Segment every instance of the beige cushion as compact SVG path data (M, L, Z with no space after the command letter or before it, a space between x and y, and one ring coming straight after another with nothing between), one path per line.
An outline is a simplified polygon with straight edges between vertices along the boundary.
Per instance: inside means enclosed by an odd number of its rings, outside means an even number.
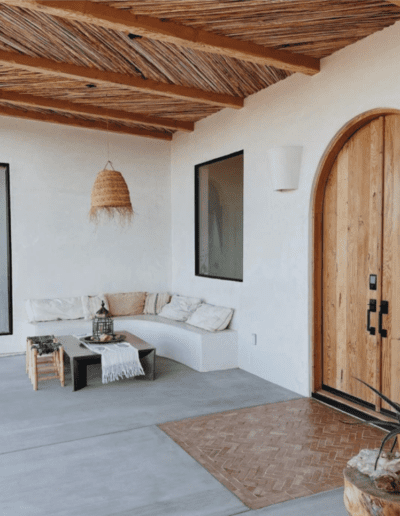
M144 314L153 315L158 315L163 307L170 301L171 296L167 293L147 293L144 308Z
M107 302L108 300L109 310L112 316L138 315L143 313L144 305L146 296L146 292L131 292L129 293L106 294Z
M186 322L191 325L210 331L219 331L228 327L233 315L233 309L217 306L206 304L204 303L199 306L189 318Z

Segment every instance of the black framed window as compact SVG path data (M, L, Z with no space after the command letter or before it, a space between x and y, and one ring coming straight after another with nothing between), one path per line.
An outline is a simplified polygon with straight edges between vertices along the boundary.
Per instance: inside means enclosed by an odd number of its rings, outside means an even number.
M0 335L9 335L13 333L12 314L12 289L11 266L11 232L10 209L10 192L9 169L9 164L0 164Z
M196 239L195 250L196 254L195 275L243 282L243 150L236 153L203 163L195 166L195 211Z

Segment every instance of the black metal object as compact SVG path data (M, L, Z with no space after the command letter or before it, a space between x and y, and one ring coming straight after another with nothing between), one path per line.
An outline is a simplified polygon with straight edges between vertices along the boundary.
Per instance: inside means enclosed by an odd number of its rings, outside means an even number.
M95 317L93 321L93 336L99 341L100 336L104 334L109 335L114 335L113 326L113 320L111 316L109 311L105 307L104 301L102 301L102 305L100 309L96 313Z
M371 274L369 278L369 289L372 290L377 290L377 275L373 274Z
M380 306L379 317L379 333L380 333L382 337L386 338L387 336L387 330L382 328L382 321L383 315L387 315L388 313L388 308L389 304L388 301L382 301Z
M367 311L367 330L371 335L375 335L376 331L376 329L375 327L371 327L370 316L371 313L375 313L377 309L376 302L376 300L372 299L370 299L369 303L369 307Z
M10 171L9 164L4 163L0 163L0 169L4 167L5 179L5 198L6 202L5 211L5 217L0 221L5 225L7 238L6 245L6 249L7 259L5 264L2 264L3 270L7 275L7 282L8 290L7 294L8 302L8 331L2 332L0 330L0 335L13 335L13 310L12 287L12 265L11 234L11 217L10 194Z

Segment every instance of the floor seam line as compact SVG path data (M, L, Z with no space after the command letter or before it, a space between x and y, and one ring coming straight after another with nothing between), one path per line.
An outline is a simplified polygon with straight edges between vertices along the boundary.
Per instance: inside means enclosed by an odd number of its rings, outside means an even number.
M4 455L32 450L68 443L76 442L99 437L132 431L151 427L151 426L158 427L158 424L152 424L150 425L146 425L139 427L131 428L109 432L101 434L96 434L96 435L78 438L65 441L61 441L54 443L49 443L41 445L15 450L8 451L4 452L0 452L0 456Z

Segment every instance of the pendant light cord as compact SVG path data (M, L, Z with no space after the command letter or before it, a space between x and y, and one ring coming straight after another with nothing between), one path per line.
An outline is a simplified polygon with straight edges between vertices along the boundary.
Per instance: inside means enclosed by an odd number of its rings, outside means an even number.
M112 165L111 166L112 170L115 170L112 163L109 158L110 158L110 143L109 138L109 120L107 117L106 124L107 142L107 162L104 168L106 169L108 164ZM108 104L107 100L108 96L107 93L106 96L106 102L108 106Z

